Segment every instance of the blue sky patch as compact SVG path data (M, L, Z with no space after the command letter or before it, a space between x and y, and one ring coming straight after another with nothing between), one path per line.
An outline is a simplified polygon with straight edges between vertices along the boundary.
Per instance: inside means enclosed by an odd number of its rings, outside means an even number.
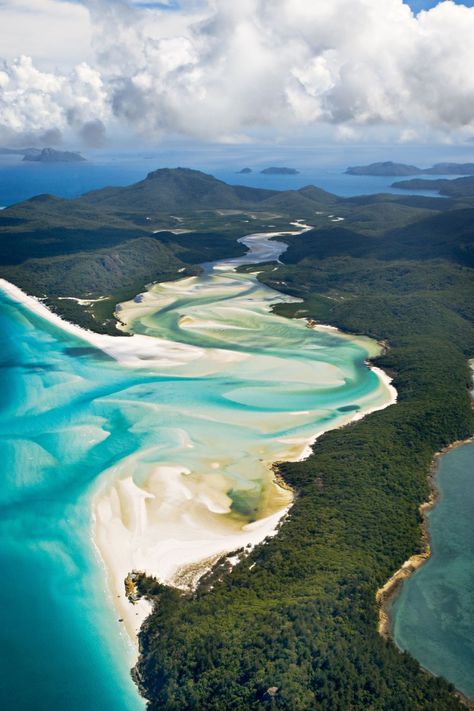
M407 0L407 4L411 7L414 12L418 12L422 10L427 10L439 4L439 0ZM474 7L474 0L465 0L462 2L456 0L456 4L462 4L468 7Z

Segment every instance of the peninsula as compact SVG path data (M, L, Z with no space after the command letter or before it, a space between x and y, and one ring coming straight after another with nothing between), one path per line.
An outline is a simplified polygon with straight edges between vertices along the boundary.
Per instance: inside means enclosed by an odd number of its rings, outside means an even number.
M470 176L454 179L439 179L435 180L415 179L395 182L391 186L401 189L411 191L437 191L442 195L459 199L464 198L472 198L474 195L474 176Z

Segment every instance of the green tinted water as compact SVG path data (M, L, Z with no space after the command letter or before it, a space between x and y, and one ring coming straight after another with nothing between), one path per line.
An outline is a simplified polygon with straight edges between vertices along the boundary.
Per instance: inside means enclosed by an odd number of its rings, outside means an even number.
M397 644L417 658L423 666L435 674L444 676L469 697L474 698L474 444L468 444L452 450L441 458L436 480L440 496L435 508L428 513L432 555L428 562L405 583L393 606L393 633Z

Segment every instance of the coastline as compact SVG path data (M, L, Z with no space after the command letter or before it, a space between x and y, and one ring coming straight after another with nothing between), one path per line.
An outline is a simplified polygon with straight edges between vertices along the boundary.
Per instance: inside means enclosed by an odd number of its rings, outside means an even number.
M386 639L392 639L390 609L394 601L400 592L404 582L429 560L431 556L431 551L428 514L436 505L440 494L436 481L440 459L449 452L460 447L474 443L474 434L466 439L453 442L441 450L435 453L428 474L428 480L430 491L429 499L420 505L419 510L422 517L421 528L421 539L422 549L421 553L415 554L406 561L402 565L376 593L376 600L379 605L379 621L378 630L380 635Z
M123 366L131 368L154 368L159 367L165 369L178 363L185 363L198 358L202 356L204 350L196 346L185 345L145 335L134 334L130 336L114 336L96 333L68 321L48 308L39 298L26 293L18 287L4 279L0 279L0 289L13 301L28 308L28 310L54 326L69 334L78 338L101 350Z
M146 508L154 503L146 505L145 501L157 498L153 485L142 488L133 484L130 474L125 471L123 475L111 482L106 480L92 496L92 540L96 556L104 567L109 595L135 652L138 652L137 640L138 631L151 610L150 604L143 599L131 605L125 594L125 579L130 572L137 570L159 577L161 581L186 590L196 586L200 577L210 569L218 559L242 547L259 545L265 538L276 535L293 502L293 492L276 477L272 467L277 463L269 461L266 465L270 484L280 502L278 510L253 523L241 525L239 531L225 530L226 546L218 545L210 539L204 541L199 534L197 547L192 546L195 555L180 556L176 548L166 557L162 550L157 557L144 549L138 535L132 557L125 555L125 528L116 512L120 507L121 496L127 496L126 504L133 508L139 532L146 527ZM28 295L13 284L0 279L0 286L8 296L42 318L65 331L84 340L104 351L124 365L135 367L175 364L177 359L189 361L200 357L203 349L172 343L148 336L136 335L119 337L97 334L68 322L53 312L38 299ZM350 415L338 427L344 427L375 411L383 409L397 402L397 393L390 376L367 360L366 365L376 374L380 384L388 393L384 403ZM229 513L228 502L222 503L223 489L215 502L210 494L202 498L195 522L204 524L196 533L217 528L215 513ZM311 455L316 441L325 431L320 431L315 435L291 444L282 461L301 461ZM175 490L170 495L172 499L183 485L183 472L158 467L154 475L157 485L157 491L167 486ZM339 331L338 327L314 324L315 330L327 330L351 340L358 337ZM172 541L180 534L170 526ZM146 365L140 359L140 350L146 354ZM185 495L188 500L194 494L189 490ZM150 350L155 357L150 361ZM170 566L170 555L174 562ZM382 350L384 343L377 346ZM105 489L109 495L102 495Z
M373 365L372 358L380 356L387 351L389 347L386 342L376 341L370 337L356 334L352 335L328 324L321 324L309 318L304 317L308 328L325 332L329 332L353 341L358 339L360 341L364 340L371 341L379 346L380 352L372 355L364 362L370 370L375 373L379 380L386 389L390 395L390 400L386 404L367 409L362 412L357 412L350 416L350 419L340 425L337 429L343 428L351 424L361 420L365 417L375 412L383 410L392 405L397 404L398 398L398 393L393 383L393 378L380 367ZM306 460L313 452L313 447L319 438L323 436L329 429L318 433L307 441L302 452L298 458L294 460L285 460L300 462Z
M324 430L304 439L288 441L288 449L279 461L265 461L272 501L272 513L250 523L237 523L224 515L231 513L230 502L227 497L228 482L223 478L218 482L219 473L209 475L209 489L202 480L198 492L189 472L174 466L157 466L147 481L138 488L127 474L103 485L95 494L93 503L94 519L94 541L106 568L109 582L114 592L113 598L127 627L130 638L136 642L139 629L150 610L145 607L137 612L123 596L123 580L133 569L156 578L162 583L187 591L195 589L201 577L212 569L214 564L225 556L232 567L239 561L238 556L232 555L235 550L245 547L248 552L267 538L275 536L293 504L294 492L278 475L278 464L284 461L303 461L312 454L314 443L328 430ZM366 359L366 366L376 374L380 387L386 391L385 402L348 415L337 428L341 428L396 403L398 394L389 375ZM124 507L123 495L125 488L128 492L126 508L140 509L130 545L129 535L119 513ZM339 331L336 327L324 326L320 330L326 330L352 341L358 338L372 344L379 354L387 346L363 336L355 337ZM194 528L194 536L184 544L184 535L177 527L177 522L183 514ZM173 500L175 509L172 516L158 510L161 499ZM281 503L275 512L275 496ZM111 541L111 526L115 532ZM189 501L196 502L191 508Z
M436 506L439 499L440 493L436 480L438 474L440 459L449 452L467 445L474 443L474 434L467 438L453 442L434 454L427 476L430 491L430 495L427 501L422 503L419 508L421 516L421 552L410 557L389 579L376 593L376 601L379 607L378 633L385 639L394 641L392 633L392 616L391 612L393 604L402 590L404 583L431 558L432 553L428 514ZM474 699L471 699L456 688L453 694L468 708L474 711ZM421 668L429 675L435 676L432 672L420 664ZM474 367L474 361L470 361L470 368Z

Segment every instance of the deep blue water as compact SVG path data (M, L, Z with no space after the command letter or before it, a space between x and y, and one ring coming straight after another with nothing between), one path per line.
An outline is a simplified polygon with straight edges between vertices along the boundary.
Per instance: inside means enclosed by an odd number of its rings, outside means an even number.
M64 197L76 197L88 191L108 186L118 186L130 184L144 178L148 172L159 168L183 165L210 173L228 183L281 190L296 189L312 184L341 196L350 196L383 192L406 195L407 191L397 190L389 186L398 178L391 177L353 176L344 174L346 164L326 166L316 163L312 166L298 164L299 176L279 176L263 175L258 172L272 161L256 166L251 175L239 175L235 166L206 160L204 156L181 157L178 161L175 155L144 154L136 156L118 154L105 157L92 157L87 163L71 164L44 164L23 162L16 156L10 157L0 156L0 207L4 207L42 193L49 193ZM437 195L434 192L419 192L415 194Z

